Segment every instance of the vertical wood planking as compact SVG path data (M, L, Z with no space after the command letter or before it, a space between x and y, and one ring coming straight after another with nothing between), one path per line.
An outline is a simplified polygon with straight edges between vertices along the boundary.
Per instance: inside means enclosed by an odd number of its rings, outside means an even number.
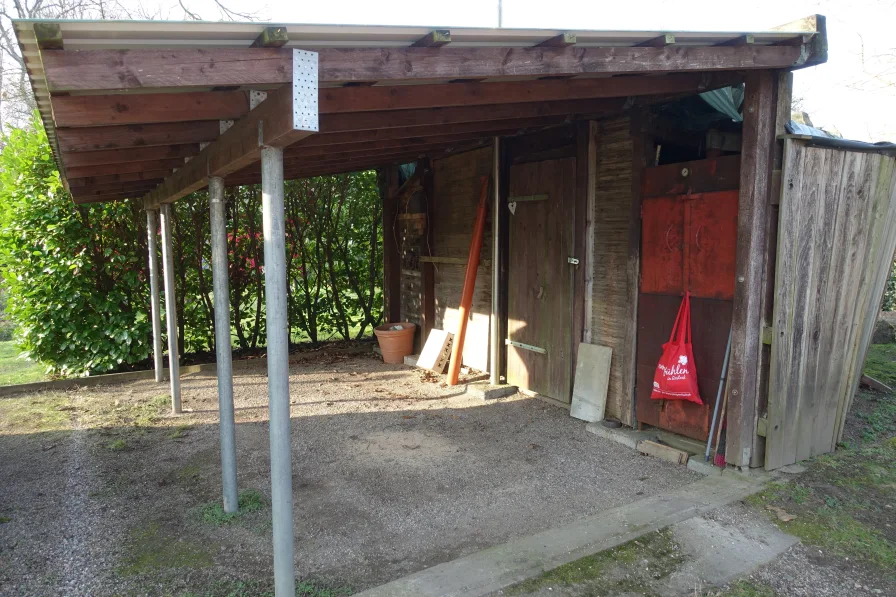
M768 210L766 227L767 235L767 247L764 260L762 286L761 316L763 328L773 326L775 263L777 244L778 211L781 194L781 184L772 188L771 204ZM789 71L778 71L777 103L775 121L775 134L777 139L786 133L786 125L790 120L791 112L793 81L793 73ZM757 370L757 415L767 417L771 355L771 346L764 344L760 346L759 364ZM755 435L753 445L750 467L763 467L765 460L766 438ZM775 145L773 172L777 172L779 182L783 164L784 140L778 140Z
M634 145L630 118L620 118L598 122L597 127L596 158L594 181L593 248L593 283L591 321L592 343L613 348L606 412L607 417L615 418L630 426L633 422L633 415L636 323L632 312L637 306L637 264L632 266L631 243L635 242L632 231L633 226L640 228L639 218L633 222L633 203L640 197L634 190Z
M726 461L737 466L749 466L756 429L758 395L757 374L761 344L761 289L766 241L767 212L771 201L772 160L775 148L776 89L778 80L774 71L752 71L746 76L743 121L736 269L736 285L732 323L732 341L728 382L729 394Z
M775 333L771 352L766 467L772 469L833 450L841 437L843 424L858 382L896 246L896 227L890 225L896 217L896 158L841 149L816 147L788 139L785 143L784 172L777 253L774 314Z
M468 257L476 210L478 204L481 176L491 176L493 148L489 146L432 161L432 200L430 218L432 222L431 241L431 252L433 256L459 258L465 262ZM484 234L476 283L463 353L463 364L484 371L488 369L488 351L491 302L491 225L487 223ZM434 327L451 331L456 329L458 312L466 265L442 263L431 264L433 273L434 313Z
M577 225L580 225L581 236L577 235L580 240L576 249L581 261L580 269L581 288L577 288L577 297L582 296L582 324L581 342L592 343L591 314L593 310L594 260L594 238L595 180L596 174L598 123L594 121L579 124L577 141L577 201Z

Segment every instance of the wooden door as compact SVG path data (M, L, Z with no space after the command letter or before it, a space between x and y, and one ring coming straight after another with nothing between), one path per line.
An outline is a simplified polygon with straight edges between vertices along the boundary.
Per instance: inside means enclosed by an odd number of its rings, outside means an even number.
M510 384L568 403L571 397L572 301L573 266L567 261L573 254L573 236L575 193L575 158L566 158L514 165L510 170L508 208L512 210L509 219L507 378Z
M646 169L642 191L641 275L638 308L636 410L637 421L702 440L707 438L731 321L735 283L735 264L738 198L736 157L708 160ZM691 314L695 365L703 405L682 401L651 400L650 396L654 374L663 343L667 342L685 290L692 294Z

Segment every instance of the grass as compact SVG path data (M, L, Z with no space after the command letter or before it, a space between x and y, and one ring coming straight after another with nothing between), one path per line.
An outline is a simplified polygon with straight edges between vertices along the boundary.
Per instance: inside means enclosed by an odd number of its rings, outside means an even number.
M896 577L896 545L891 532L887 535L885 521L891 520L896 476L896 438L891 438L879 444L862 448L846 449L811 462L809 471L798 480L770 484L764 491L747 499L748 504L768 512L765 506L775 506L797 516L792 522L782 522L774 515L768 514L782 530L798 537L806 544L823 549L830 555L863 562L890 576Z
M18 434L66 430L71 428L72 411L74 410L67 396L63 394L47 393L32 394L0 398L0 435L11 434Z
M231 513L225 513L222 505L219 501L209 503L202 507L201 512L202 518L205 522L220 526L229 523L246 514L260 510L266 507L267 503L263 495L256 490L245 490L238 495L238 511Z
M13 341L2 341L0 345L0 385L13 385L47 380L44 366L36 362L19 358L20 352Z
M724 590L720 592L714 592L706 593L707 597L777 597L778 595L771 587L748 580L741 580L734 583Z
M180 597L274 597L274 592L268 585L255 581L222 581L201 592L190 592L181 594ZM347 588L332 588L326 585L312 581L302 581L297 584L295 593L296 597L349 597L353 592Z
M594 554L545 572L539 576L521 582L504 590L505 595L524 595L544 589L552 590L557 587L577 589L590 596L610 596L629 593L642 594L649 589L649 582L667 577L685 561L684 554L674 540L670 528L665 528L611 549Z
M110 451L125 451L129 449L128 443L122 439L117 439L108 443L106 446Z
M867 375L884 383L892 388L896 388L896 349L896 344L872 344L869 348L864 366L863 372Z

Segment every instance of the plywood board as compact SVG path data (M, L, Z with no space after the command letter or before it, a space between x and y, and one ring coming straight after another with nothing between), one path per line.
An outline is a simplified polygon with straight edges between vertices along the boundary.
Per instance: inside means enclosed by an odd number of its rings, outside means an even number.
M454 334L441 329L432 329L420 354L417 360L416 365L421 368L427 369L439 374L443 373L449 361L453 342Z
M608 347L584 343L580 343L578 353L570 415L575 418L590 422L600 421L604 419L612 355L612 348Z

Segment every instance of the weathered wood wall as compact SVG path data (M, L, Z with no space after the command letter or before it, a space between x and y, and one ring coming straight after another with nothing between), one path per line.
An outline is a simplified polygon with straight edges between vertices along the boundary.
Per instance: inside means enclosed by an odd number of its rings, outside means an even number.
M633 192L633 178L635 174L635 150L629 117L597 122L596 141L596 161L594 178L593 248L591 274L593 281L591 320L591 343L613 348L606 412L606 416L616 418L630 426L633 422L633 390L635 359L635 308L637 301L638 260L636 251L632 259L633 222L632 205L637 200ZM634 227L639 225L636 219Z
M481 186L481 176L490 177L492 165L492 147L488 147L449 156L433 161L433 188L432 241L431 254L437 259L446 258L462 261L458 263L434 262L435 278L435 328L454 332L458 323L458 310ZM491 227L490 219L485 228L470 318L467 328L462 363L475 369L484 371L488 369L488 355L491 302Z
M804 141L786 140L779 219L766 448L766 468L773 469L822 453L833 451L842 434L845 417L855 393L896 247L896 157L808 145Z

